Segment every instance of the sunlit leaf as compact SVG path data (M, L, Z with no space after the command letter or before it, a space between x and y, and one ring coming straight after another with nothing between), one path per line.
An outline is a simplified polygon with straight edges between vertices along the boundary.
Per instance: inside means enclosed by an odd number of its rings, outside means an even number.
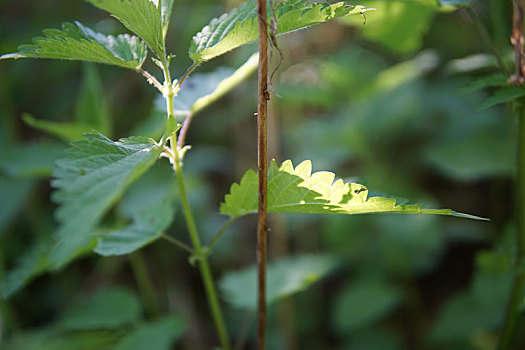
M424 209L418 205L397 204L396 199L375 196L369 197L367 188L357 183L346 183L341 180L334 181L336 175L327 171L312 173L311 161L305 161L294 168L291 161L285 161L279 168L276 162L272 161L269 168L268 179L268 200L267 204L268 212L322 214L351 214L388 212L393 213L449 215L477 219L481 218L455 212L449 209ZM237 217L256 212L258 204L258 176L254 171L250 170L245 173L239 184L233 184L220 209L221 213L233 217Z
M228 67L220 67L209 73L196 73L191 75L187 78L178 94L174 99L174 108L173 112L177 116L179 121L191 114L196 114L222 97L242 82L256 69L258 60L257 55L253 55L240 67L236 69ZM155 138L159 138L162 134L163 128L166 133L166 102L163 96L158 95L150 118L139 124L132 134L143 135L148 135Z
M335 268L337 264L336 260L332 257L319 255L303 255L282 260L268 265L267 274L267 304L270 305L277 301L306 289L312 284L331 272ZM257 276L255 267L251 267L240 271L229 273L222 278L219 283L224 299L229 303L235 307L255 310L257 306Z
M110 13L130 30L144 40L157 56L162 58L164 55L163 17L162 12L164 12L164 19L169 20L167 11L172 5L171 1L164 1L160 9L158 6L158 0L86 0L95 6Z
M377 11L367 13L367 22L363 26L363 19L354 16L345 18L343 21L353 25L360 29L361 35L366 39L382 45L395 52L402 53L407 53L415 51L421 48L423 36L430 27L432 18L436 10L435 4L430 1L406 0L408 1L390 0L386 1L376 0L366 0L359 2L365 6L377 8Z
M186 80L180 92L174 99L174 110L175 114L184 115L191 113L195 114L211 104L223 96L232 89L239 84L255 71L258 61L258 55L254 54L240 67L235 70L231 68L221 67L210 73L198 73L191 76Z
M62 266L78 255L95 248L96 238L94 231L104 215L121 197L129 186L134 182L155 163L162 149L152 139L137 137L122 139L118 142L114 142L99 134L85 134L87 140L77 141L69 151L68 158L59 160L54 174L56 178L52 183L57 189L53 198L60 206L56 213L57 218L61 225L56 235L57 244L52 256L54 268Z
M189 51L190 58L197 63L212 59L240 46L256 41L258 37L258 28L256 2L251 0L244 3L239 7L213 20L198 33L193 38ZM332 4L321 2L308 4L307 0L291 0L279 2L274 11L278 26L276 34L282 34L324 22L334 18L355 14L359 14L371 10L362 6L344 2ZM269 18L273 12L269 9Z
M111 35L107 36L96 32L76 21L75 24L69 23L63 23L62 30L50 29L43 30L45 37L37 37L33 39L34 44L24 45L18 47L19 52L0 56L0 59L19 58L42 58L76 60L81 60L114 65L132 69L136 69L140 67L145 60L147 52L146 47L139 38L125 34L115 37Z

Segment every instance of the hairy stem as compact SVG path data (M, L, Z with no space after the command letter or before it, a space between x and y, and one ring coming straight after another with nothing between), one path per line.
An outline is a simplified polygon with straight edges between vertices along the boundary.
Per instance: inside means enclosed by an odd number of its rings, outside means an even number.
M171 138L170 142L175 156L174 163L174 169L176 173L179 187L179 192L181 199L185 218L190 237L195 251L195 255L198 259L199 268L206 292L207 298L221 343L223 350L230 350L230 344L215 287L206 254L202 247L194 219L187 196L181 168L181 163L178 154L178 150L174 148L175 141Z
M143 75L151 85L155 86L161 93L163 90L162 84L152 75L148 72L139 67L138 69L137 67L137 71Z
M267 103L269 98L268 85L268 35L267 12L267 4L266 0L257 0L258 25L259 35L259 54L258 77L258 103L257 116L258 152L259 199L258 204L257 239L257 261L258 283L258 307L257 348L260 350L265 350L266 326L266 270L267 248L267 170L268 166L267 153Z
M130 263L131 268L137 284L142 299L147 313L150 317L154 318L159 315L159 307L157 302L157 298L153 284L149 275L146 263L140 251L136 251L133 253L128 255Z

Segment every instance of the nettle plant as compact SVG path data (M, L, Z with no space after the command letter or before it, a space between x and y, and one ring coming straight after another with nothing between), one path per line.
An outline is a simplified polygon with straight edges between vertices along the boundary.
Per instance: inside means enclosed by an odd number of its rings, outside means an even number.
M13 273L1 290L5 297L12 294L31 277L47 271L56 271L80 256L93 252L105 256L130 254L159 239L165 239L188 253L190 263L198 266L222 348L230 349L230 342L209 263L209 257L218 241L231 223L241 217L258 212L258 179L256 171L248 170L238 183L233 184L220 207L220 213L229 218L210 242L203 244L188 198L183 171L183 161L190 147L185 144L185 137L194 115L240 83L258 65L255 55L235 71L220 75L212 89L185 89L184 83L197 66L243 45L257 41L257 4L252 0L213 20L194 36L189 48L189 56L194 62L180 79L172 79L170 72L170 63L174 56L166 52L166 37L174 0L86 0L91 4L111 14L133 33L114 36L101 34L78 22L62 24L62 29L45 29L43 37L34 38L33 44L19 46L18 53L2 55L0 59L39 58L78 60L112 65L133 70L144 76L161 94L165 104L165 120L162 137L158 140L138 135L114 141L99 133L83 134L83 140L73 142L65 157L56 162L52 184L55 189L54 200L59 206L57 213L59 227L45 251L45 259L34 265L24 279ZM425 209L420 206L401 203L392 198L371 195L363 185L336 180L333 173L324 171L312 173L311 161L305 161L295 166L288 160L279 165L272 160L268 173L267 212L280 213L326 214L399 213L448 215L476 219L480 218L446 209ZM373 9L345 2L329 3L309 3L305 0L287 0L274 5L268 10L272 37L344 16L360 14ZM108 213L122 198L131 185L136 182L163 158L167 158L176 176L166 181L177 181L178 193L168 190L157 191L144 199L143 203L128 210L132 223L112 228L104 220ZM164 233L174 220L174 200L180 200L192 247ZM163 74L163 83L142 67L149 54ZM273 286L270 270L270 288L276 292L267 297L271 301L291 293L289 289ZM26 122L56 134L62 133L59 126L42 125L27 115ZM251 292L233 288L226 290L229 298ZM247 275L238 277L255 285L254 269ZM300 289L309 283L306 278L295 288ZM172 187L169 182L164 189Z

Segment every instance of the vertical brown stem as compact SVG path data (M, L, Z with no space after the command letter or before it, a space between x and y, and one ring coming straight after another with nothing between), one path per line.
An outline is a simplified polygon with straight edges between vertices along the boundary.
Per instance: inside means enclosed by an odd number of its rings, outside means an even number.
M259 28L259 55L258 78L258 108L257 112L258 148L259 199L258 206L257 241L257 260L258 282L258 317L257 340L257 348L260 350L265 350L266 318L266 267L267 245L267 168L268 164L267 155L267 102L269 98L268 87L268 40L267 9L266 0L257 0L257 8Z

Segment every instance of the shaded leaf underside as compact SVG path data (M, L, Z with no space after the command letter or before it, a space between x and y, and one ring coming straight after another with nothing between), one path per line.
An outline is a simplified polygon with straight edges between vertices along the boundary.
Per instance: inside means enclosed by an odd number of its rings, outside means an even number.
M189 51L190 58L197 63L204 62L245 44L255 42L258 38L258 31L256 1L250 0L239 7L213 20L198 33L194 36ZM290 0L280 2L273 11L278 25L276 34L282 34L324 22L334 18L355 14L359 14L372 9L344 2L332 4L321 2L309 4L307 0ZM269 21L273 10L268 9Z
M37 37L33 39L33 44L21 45L18 48L19 52L0 56L0 59L17 58L41 58L75 60L81 60L113 65L120 66L125 68L136 69L140 67L146 58L147 52L146 45L139 38L125 34L119 35L116 37L109 35L107 36L96 32L78 22L74 24L65 22L62 26L62 30L54 29L47 29L43 31L45 37Z
M334 182L335 177L334 173L323 171L311 174L312 167L310 161L305 161L294 168L292 162L287 160L279 168L275 161L271 162L268 174L268 212L318 214L355 214L389 212L393 213L449 215L476 219L480 218L466 214L458 213L448 209L424 209L417 205L404 205L396 204L396 199L383 197L368 197L368 188L356 183L346 183L340 179ZM231 188L220 208L221 213L233 217L237 217L257 212L258 194L258 177L255 171L250 170L245 173L239 184L234 183Z

